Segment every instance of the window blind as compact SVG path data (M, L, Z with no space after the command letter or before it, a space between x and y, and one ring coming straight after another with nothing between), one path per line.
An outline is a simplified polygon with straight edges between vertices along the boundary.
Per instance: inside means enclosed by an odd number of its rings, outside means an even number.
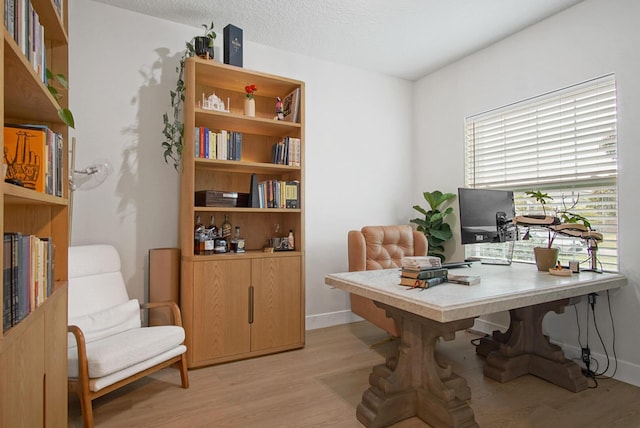
M539 204L523 193L528 190L540 190L549 194L553 199L548 207L552 210L568 210L588 218L592 227L604 235L604 241L598 246L598 259L604 269L617 270L617 117L615 76L610 75L519 102L465 119L465 187L514 190L517 214L542 214ZM558 236L553 244L561 249L560 260L573 260L586 255L585 242ZM533 261L532 247L546 241L546 230L532 231L533 240L517 242L513 260ZM474 245L467 249L467 256L496 257L496 251L502 251L493 246Z

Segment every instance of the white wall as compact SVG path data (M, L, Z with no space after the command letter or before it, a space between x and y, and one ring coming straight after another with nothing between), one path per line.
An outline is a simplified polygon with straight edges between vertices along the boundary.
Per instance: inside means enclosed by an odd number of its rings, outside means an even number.
M99 159L107 159L115 170L99 188L75 192L72 244L111 243L117 247L123 259L123 271L131 297L146 299L148 249L177 246L178 200L179 177L172 166L164 163L161 147L162 114L170 111L169 91L175 87L175 69L186 42L201 30L89 1L71 0L70 5L70 105L78 127L70 133L77 138L76 168L83 168ZM390 224L408 221L410 213L410 178L407 172L411 163L411 83L406 81L274 49L245 40L244 67L303 80L306 84L306 274L307 328L343 322L350 318L348 298L343 292L329 289L324 283L324 274L347 270L346 236L348 230L368 224ZM227 23L215 22L218 33L216 57L221 59L222 29Z
M637 46L640 35L637 19L640 14L640 2L633 0L588 0L424 78L415 84L414 119L415 136L413 177L415 201L421 202L421 191L437 188L455 193L464 183L463 168L463 117L612 72L616 75L618 91L619 205L619 227L620 269L629 279L628 287L611 293L611 304L615 326L616 351L619 364L617 378L640 386L640 347L637 340L640 323L640 242L637 238L637 216L640 209L640 200L637 196L637 185L640 181L640 170L636 163L640 158L640 120L640 86L638 74L640 67L640 51ZM570 307L563 315L550 314L545 320L545 327L552 339L562 343L569 356L579 356L575 311ZM596 305L598 325L611 357L612 324L609 318L606 297L603 293ZM592 326L588 344L598 356L602 369L606 363L601 346ZM463 258L463 249L458 245L453 251L452 258ZM583 303L577 306L582 320L586 311ZM484 317L488 323L505 317ZM581 344L585 345L585 324L583 324ZM435 159L425 165L424 159Z

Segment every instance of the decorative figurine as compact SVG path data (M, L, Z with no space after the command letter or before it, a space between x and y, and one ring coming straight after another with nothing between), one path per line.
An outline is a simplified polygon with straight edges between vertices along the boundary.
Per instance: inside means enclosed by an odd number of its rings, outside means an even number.
M225 108L224 102L218 97L214 93L207 98L205 98L204 92L202 95L202 108L208 110L212 110L225 112L229 112L229 110Z
M280 97L277 97L276 100L276 116L273 118L276 120L284 120L284 116L282 106L282 101Z

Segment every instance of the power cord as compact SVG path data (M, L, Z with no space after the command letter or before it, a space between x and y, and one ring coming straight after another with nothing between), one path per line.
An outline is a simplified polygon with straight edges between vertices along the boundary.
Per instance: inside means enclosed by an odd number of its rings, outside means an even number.
M576 317L576 321L578 332L578 343L581 349L581 359L585 367L582 372L587 378L592 380L594 385L589 388L597 388L598 384L598 379L604 379L613 378L617 370L618 365L617 360L617 355L615 349L615 327L613 319L609 292L607 289L607 298L610 320L611 320L613 336L612 343L612 347L615 366L613 373L609 376L603 376L610 369L610 360L606 345L600 332L596 318L595 311L595 306L597 293L590 293L588 296L588 303L586 309L586 321L587 325L586 334L587 339L585 347L581 344L581 332L577 308L574 306ZM592 315L594 326L603 349L607 363L604 369L599 373L599 364L597 360L592 357L589 345L589 312ZM595 368L592 370L592 364L595 364Z

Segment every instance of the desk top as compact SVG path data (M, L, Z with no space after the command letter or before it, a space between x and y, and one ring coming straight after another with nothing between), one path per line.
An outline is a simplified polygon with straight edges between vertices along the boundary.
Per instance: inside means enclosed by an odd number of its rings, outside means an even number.
M449 273L463 275L476 275L481 277L480 283L470 286L451 283L443 283L422 291L399 285L400 269L377 270L329 274L325 278L325 284L384 303L439 322L447 322L573 297L620 287L628 283L625 276L615 273L581 272L567 277L555 276L537 270L533 264L514 263L509 266L483 265L475 262L470 268L451 269Z

